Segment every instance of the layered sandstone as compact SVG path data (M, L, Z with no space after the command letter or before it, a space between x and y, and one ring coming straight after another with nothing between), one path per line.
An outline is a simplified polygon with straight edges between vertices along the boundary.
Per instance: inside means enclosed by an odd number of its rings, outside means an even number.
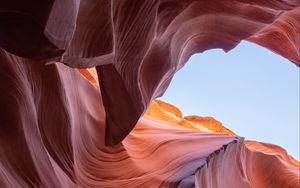
M299 187L299 162L288 155L283 148L269 144L252 141L245 141L211 117L189 116L184 118L178 108L161 101L150 102L164 93L174 75L186 62L193 53L200 52L213 48L221 48L226 51L232 50L242 40L247 40L265 47L283 56L298 66L300 65L300 3L296 0L227 0L223 1L215 0L112 0L50 0L35 2L28 0L5 0L0 2L0 163L0 187L189 187Z
M282 1L276 0L228 0L224 1L214 0L171 0L164 0L160 1L152 0L97 0L75 1L65 0L59 1L55 0L33 3L29 0L18 2L18 0L6 0L1 2L1 46L7 51L20 56L36 59L41 63L58 61L72 67L83 68L96 67L97 71L101 76L99 80L106 113L106 144L111 145L119 143L132 129L151 101L164 93L176 71L182 67L193 53L200 52L213 48L221 48L226 51L233 49L242 40L248 40L263 46L287 58L295 64L300 65L299 32L300 28L299 17L299 1L295 0Z

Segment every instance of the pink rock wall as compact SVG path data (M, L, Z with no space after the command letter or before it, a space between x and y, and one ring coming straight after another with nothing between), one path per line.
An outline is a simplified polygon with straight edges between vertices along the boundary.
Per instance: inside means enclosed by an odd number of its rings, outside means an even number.
M284 150L257 143L245 143L240 137L221 134L203 129L196 130L191 128L192 123L188 119L180 120L183 124L172 123L149 116L141 117L153 99L163 94L176 71L182 67L193 53L200 52L213 48L221 48L227 51L232 49L242 40L248 40L263 46L285 57L298 66L300 65L300 3L296 0L285 1L273 0L258 1L250 0L203 1L197 0L163 0L159 1L149 0L96 0L70 0L33 2L32 0L5 0L0 3L0 145L0 187L226 187L299 187L299 163L287 155ZM89 68L96 67L100 88L95 87L73 68ZM166 117L171 120L174 116Z

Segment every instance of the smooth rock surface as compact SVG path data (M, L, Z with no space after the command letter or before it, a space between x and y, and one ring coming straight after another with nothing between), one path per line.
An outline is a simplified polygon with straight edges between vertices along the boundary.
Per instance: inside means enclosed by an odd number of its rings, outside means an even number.
M43 63L59 61L72 67L81 68L97 67L104 106L106 113L106 144L113 145L120 143L128 134L145 111L152 100L163 94L168 86L173 76L187 61L192 54L214 48L221 48L227 51L231 50L242 40L248 40L263 46L287 58L298 66L300 65L300 24L299 20L300 12L300 2L296 0L281 1L277 0L227 0L223 1L215 0L120 0L88 0L84 1L76 0L49 0L37 3L27 0L20 3L16 0L2 0L0 6L0 18L1 22L0 39L1 47L7 51L20 56L36 59Z
M263 46L279 54L300 67L300 45L299 0L280 0L237 0L233 1L205 0L112 0L50 0L38 2L30 0L2 0L0 4L0 180L0 188L47 187L51 188L92 187L220 187L295 188L300 186L300 177L299 162L287 154L284 149L271 144L247 141L224 127L216 120L210 117L191 116L183 117L179 109L167 103L152 100L164 93L174 75L186 62L192 54L214 48L221 48L227 51L232 49L242 40L248 40Z

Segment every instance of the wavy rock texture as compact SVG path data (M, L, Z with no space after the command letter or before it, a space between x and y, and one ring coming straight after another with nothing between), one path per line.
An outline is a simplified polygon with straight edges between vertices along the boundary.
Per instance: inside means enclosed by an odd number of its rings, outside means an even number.
M225 128L217 121L211 118L199 118L199 122L192 118L183 118L181 112L175 107L161 101L154 101L144 116L138 123L133 131L119 144L113 147L107 147L104 142L105 128L105 113L100 94L99 88L95 87L77 71L60 64L54 64L45 66L31 59L21 58L1 50L0 78L1 82L0 89L1 96L0 101L2 107L0 119L1 131L0 141L1 145L0 156L0 187L170 187L255 187L299 187L299 162L288 156L284 150L277 146L250 141L244 142L243 138L234 135ZM82 73L93 82L92 70Z
M176 71L182 67L193 53L200 52L213 48L221 48L228 51L235 47L241 40L248 40L263 46L287 58L297 65L300 66L300 37L299 8L300 4L298 0L288 0L284 1L274 0L227 0L223 1L215 0L115 0L88 0L84 1L76 0L49 0L37 3L30 0L25 0L21 2L17 0L3 0L0 7L1 30L0 37L1 46L7 51L17 55L50 63L57 60L72 67L81 68L97 67L97 71L101 76L99 80L106 113L106 143L111 146L123 140L133 128L152 100L163 94Z
M176 71L182 67L193 53L200 52L213 48L221 48L227 51L231 50L242 40L247 40L263 46L287 58L296 65L300 65L300 44L299 1L295 0L278 1L274 0L257 1L253 0L159 0L116 0L112 1L104 0L49 0L38 2L30 0L5 0L0 2L0 145L0 187L183 187L300 187L299 163L278 146L252 141L245 141L213 118L196 116L183 117L179 109L161 101L149 102L163 94Z

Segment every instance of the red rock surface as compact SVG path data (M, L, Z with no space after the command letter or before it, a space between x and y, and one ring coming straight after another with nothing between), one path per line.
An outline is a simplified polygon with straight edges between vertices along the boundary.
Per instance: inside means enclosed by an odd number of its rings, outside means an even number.
M292 158L280 147L256 142L244 141L215 120L197 117L183 118L180 111L175 107L161 102L152 103L145 116L140 119L152 100L164 93L173 76L186 62L193 53L200 52L213 48L221 48L227 51L232 49L242 40L247 40L265 47L285 57L298 66L300 65L300 44L299 1L295 0L280 1L274 0L257 1L253 0L171 0L117 0L113 1L103 0L61 0L31 1L5 0L0 2L0 145L0 187L194 187L299 187L299 162ZM98 76L93 69L81 70L96 67Z
M185 0L165 0L161 1L149 0L122 0L116 1L100 0L72 1L64 0L60 1L50 0L44 2L34 3L28 0L18 4L18 0L3 0L1 4L1 46L9 52L22 56L44 61L58 60L72 67L83 68L96 66L99 74L101 74L100 82L102 95L106 112L106 144L111 145L119 143L132 129L151 101L157 97L163 94L176 71L182 67L193 53L200 52L213 48L221 48L228 51L235 47L241 40L247 40L266 47L287 58L299 66L300 65L299 8L300 4L298 0L281 1L277 0L267 0L263 1L251 0L228 0L224 1L214 0Z

